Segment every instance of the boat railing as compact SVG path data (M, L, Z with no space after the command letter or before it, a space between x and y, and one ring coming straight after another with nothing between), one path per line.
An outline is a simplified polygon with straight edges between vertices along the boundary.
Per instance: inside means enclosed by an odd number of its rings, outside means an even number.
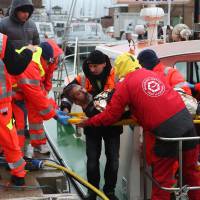
M200 186L195 186L183 185L183 169L182 171L183 165L183 159L182 161L183 155L183 150L182 145L183 147L183 141L200 140L200 136L195 136L197 137L182 137L174 138L156 137L159 140L167 142L178 142L178 160L179 164L178 175L178 187L174 187L170 188L161 186L152 176L148 171L147 168L146 162L145 155L144 156L144 162L145 174L146 176L144 176L144 199L146 200L147 198L147 190L146 192L147 186L146 179L145 177L147 176L152 182L154 184L162 190L164 190L170 192L174 192L175 194L176 200L185 200L189 199L188 195L188 191L193 190L200 190ZM145 151L146 146L144 143L144 154L145 154L146 150ZM144 142L145 144L145 141Z

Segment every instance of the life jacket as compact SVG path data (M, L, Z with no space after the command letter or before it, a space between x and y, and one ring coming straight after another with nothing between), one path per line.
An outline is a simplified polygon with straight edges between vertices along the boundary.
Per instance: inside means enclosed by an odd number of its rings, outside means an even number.
M87 90L87 92L91 92L92 90L92 86L88 78L87 79L83 73L80 73L76 78L76 80L81 86ZM115 73L114 69L112 69L108 77L105 85L104 86L104 90L112 90L115 86L116 80Z
M36 63L38 67L40 74L40 75L42 79L45 75L45 70L44 70L40 60L42 52L42 48L38 47L37 46L37 51L33 53L32 57L32 61ZM12 77L12 87L15 92L16 93L12 93L14 94L13 98L17 100L23 100L24 98L22 94L20 93L21 89L19 87L18 89L17 81L15 77ZM15 50L16 52L20 54L26 47L22 47L21 49Z
M0 33L0 69L1 67L0 72L0 104L7 103L7 102L11 102L12 90L10 75L8 73L3 62L4 55L5 53L7 38L7 36Z

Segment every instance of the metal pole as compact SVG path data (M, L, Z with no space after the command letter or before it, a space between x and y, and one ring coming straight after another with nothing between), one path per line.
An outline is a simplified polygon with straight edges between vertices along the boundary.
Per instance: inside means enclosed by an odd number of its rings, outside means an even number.
M183 164L182 159L182 141L179 141L179 187L182 188L182 162ZM182 193L182 189L181 188L180 193Z
M146 155L146 142L145 137L145 133L143 130L143 171L144 175L143 173L143 178L144 184L143 182L144 192L144 200L147 200L147 178L145 174L146 170L147 170Z
M74 50L74 55L75 53L74 58L74 74L76 77L77 73L77 60L78 46L78 38L76 37L75 47Z
M185 5L183 3L182 8L182 17L183 15L182 23L185 23Z
M199 22L199 18L200 10L199 12L200 6L200 0L195 0L194 5L194 28L195 30L194 35L194 39L198 39L198 33L196 29L198 29L198 25L197 25Z

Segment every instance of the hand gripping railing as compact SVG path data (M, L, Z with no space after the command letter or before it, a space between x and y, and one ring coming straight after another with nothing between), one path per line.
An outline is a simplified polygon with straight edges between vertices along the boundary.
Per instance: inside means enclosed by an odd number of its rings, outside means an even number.
M171 188L163 187L151 176L149 172L145 171L146 175L150 178L155 185L161 189L170 192L175 192L176 198L176 200L187 200L188 198L187 194L189 190L200 190L200 186L192 186L184 185L183 187L182 169L182 163L183 165L182 158L182 142L184 141L195 140L199 140L200 138L199 136L195 136L197 137L183 137L173 138L157 137L157 139L168 142L173 142L177 141L179 144L179 154L178 152L179 160L179 178L178 183L179 181L179 187L175 187Z

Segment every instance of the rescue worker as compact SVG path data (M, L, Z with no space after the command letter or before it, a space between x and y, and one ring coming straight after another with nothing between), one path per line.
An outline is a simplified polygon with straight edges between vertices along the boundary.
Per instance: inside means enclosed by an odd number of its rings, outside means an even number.
M60 61L60 59L64 53L62 49L58 46L54 40L50 39L46 39L46 41L39 44L41 48L50 45L52 47L53 51L53 56L48 62L48 63L43 59L41 59L41 63L45 72L44 81L43 79L44 88L48 94L52 87L52 83L53 73L57 68Z
M187 83L182 75L177 69L172 67L166 66L161 62L156 53L156 52L150 49L146 49L142 51L141 51L138 56L138 60L142 67L147 68L145 69L151 70L162 75L166 80L169 85L178 90L180 88L182 88L184 92L190 95L192 95L191 90L189 86L192 84ZM150 155L151 151L151 149L153 146L155 142L155 138L154 136L150 134L146 134L145 136L148 141L148 142L145 143L148 144L147 152L147 158L152 157L152 155ZM197 125L196 128L197 132L200 132L198 131L199 127ZM151 164L150 158L149 160L149 164Z
M126 78L119 84L117 86L110 102L107 106L105 111L87 120L80 123L80 126L108 126L118 121L126 106L129 106L132 114L137 118L138 122L143 128L146 131L150 131L156 136L171 138L182 137L192 137L197 135L193 123L192 118L180 96L176 91L166 83L165 78L161 75L143 68L135 71L126 76ZM178 143L174 142L168 143L157 139L154 147L153 170L153 177L162 187L172 187L173 181L172 179L173 175L173 166L177 159ZM196 141L187 141L183 143L183 175L185 184L192 186L200 186L200 171L197 170L197 164L198 150ZM157 186L153 185L151 200L170 200L170 193L164 190L160 190ZM198 200L200 195L200 190L189 191L189 198L192 200Z
M6 161L7 161L10 168L12 177L11 178L12 183L18 186L26 184L24 178L26 174L24 167L26 163L23 159L21 151L19 147L17 135L14 123L12 117L12 109L11 105L12 95L12 89L10 75L18 75L24 71L32 58L32 46L27 47L30 49L25 48L20 55L16 53L13 47L7 39L7 36L0 33L0 74L0 78L1 82L0 87L0 131L0 144L3 150L5 157ZM17 65L20 67L16 68L13 66Z
M52 87L52 81L53 73L59 63L59 58L63 53L62 49L56 44L54 40L50 39L47 39L46 42L43 42L39 45L42 49L42 55L37 59L39 64L43 70L44 70L41 79L42 77L42 87L46 95L48 94ZM29 131L34 133L41 132L45 134L45 132L43 126L43 120L40 116L39 118L35 116L36 112L29 111ZM41 143L40 139L38 142L39 145L36 145L34 149L33 149L32 145L29 144L27 149L29 150L25 151L25 156L28 158L32 158L34 153L34 150L40 152L38 153L46 154L50 154L49 149L46 143L46 139ZM32 133L30 137L33 137ZM22 146L24 146L24 143L22 143Z
M104 174L105 183L103 189L106 194L110 200L114 200L118 199L115 194L115 188L117 181L117 176L119 164L120 135L124 129L121 127L114 127L110 128L100 127L87 127L83 130L86 137L86 144L87 166L87 178L90 183L96 187L99 188L100 177L99 160L101 153L102 143L102 139L104 140L106 157L107 159ZM95 96L104 90L110 89L111 91L115 86L115 73L112 67L109 59L107 55L104 54L100 51L96 50L92 52L84 62L82 68L84 74L79 74L70 84L76 83L80 85L88 91L93 97ZM66 98L63 91L61 103L61 110L70 111L71 108L71 104L70 100ZM89 190L87 200L95 200L97 195L90 191Z
M0 23L0 32L6 34L8 37L8 39L15 48L15 49L19 49L29 44L38 45L39 45L40 42L39 35L37 28L35 24L31 19L32 13L33 15L34 7L32 1L33 0L12 0L9 11L9 15L2 19ZM27 112L25 104L23 99L19 96L15 96L13 99L12 104L13 110L15 111L15 115L17 131L18 134L22 139L23 142L24 135L29 136L27 124ZM25 152L29 150L27 145ZM13 66L17 68L20 66ZM20 142L21 144L21 139Z
M26 106L28 111L29 129L30 137L31 141L31 145L41 153L48 153L49 151L47 144L46 146L46 140L47 142L46 136L43 125L43 120L47 120L53 117L55 117L56 113L56 103L51 99L47 99L46 92L42 89L43 87L42 78L45 74L44 70L41 63L41 59L47 62L53 57L53 51L52 46L48 45L42 48L37 47L37 51L33 54L33 58L26 71L20 75L16 79L16 89L17 95L21 95L25 101ZM69 116L60 116L58 112L57 119L63 124L67 124L66 120ZM23 141L20 147L23 147L24 143Z
M161 62L156 53L156 52L150 49L145 49L139 53L137 58L141 66L149 70L151 70L157 73L158 73L162 74L165 78L168 84L174 88L182 88L187 94L191 95L191 91L189 87L188 87L184 78L180 72L175 68L167 66L166 66Z
M131 72L132 72L140 68L141 68L141 67L137 59L132 53L127 52L125 53L124 53L120 55L115 59L114 63L115 73L119 80L123 80L126 76L128 74Z
M137 69L141 68L141 67L138 60L130 53L124 53L120 55L115 59L114 63L116 75L119 77L120 81L124 80L124 79L129 73L134 71ZM153 147L155 143L155 136L153 135L149 132L147 133L143 132L143 136L145 141L146 147L146 156L145 154L147 164L150 165L152 164L152 155Z

